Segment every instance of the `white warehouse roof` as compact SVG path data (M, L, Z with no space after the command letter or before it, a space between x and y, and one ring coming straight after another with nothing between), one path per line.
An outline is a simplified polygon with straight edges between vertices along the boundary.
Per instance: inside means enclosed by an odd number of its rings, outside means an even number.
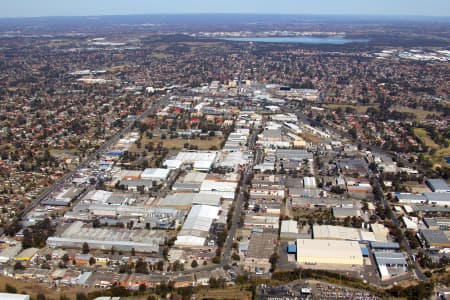
M142 179L159 180L163 180L167 179L168 175L169 175L170 171L169 169L155 168L147 168L142 172L141 177Z
M193 164L194 171L195 170L208 170L212 167L213 161L208 161L202 160L200 161L195 161Z
M360 237L359 230L355 228L341 226L323 225L313 225L313 235L314 239L329 239L344 240L348 240L359 241Z
M206 236L207 236L213 220L217 218L220 210L220 208L218 207L206 205L194 205L188 215L184 224L175 242L175 245L192 246L203 246L205 242Z
M210 191L231 192L235 192L237 188L238 182L215 181L216 180L204 180L200 188L201 191Z
M283 220L281 223L281 233L298 233L297 225L297 221L293 220Z
M166 160L165 162L164 160L163 166L167 167L169 169L176 169L180 168L183 163L182 161L178 160Z
M351 265L363 265L363 259L361 249L359 243L355 241L329 240L301 239L297 239L297 261L300 263L311 264L328 264Z
M193 163L197 161L208 161L213 162L216 160L218 151L205 151L189 152L185 152L181 151L183 152L179 152L175 159L178 160L182 161L184 163Z
M30 296L29 295L19 294L4 293L0 292L0 299L5 300L30 300Z
M98 190L94 190L90 192L84 197L84 200L91 200L95 202L99 202L104 203L111 197L113 193L108 191Z

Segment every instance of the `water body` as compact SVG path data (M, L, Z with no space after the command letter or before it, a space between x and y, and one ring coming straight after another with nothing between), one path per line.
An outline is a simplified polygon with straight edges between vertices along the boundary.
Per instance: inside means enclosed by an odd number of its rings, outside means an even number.
M300 37L242 37L222 38L223 40L245 42L251 42L274 43L288 43L311 44L328 44L341 45L345 44L358 42L359 43L364 43L370 41L367 39L348 39L340 37L317 37L304 36Z

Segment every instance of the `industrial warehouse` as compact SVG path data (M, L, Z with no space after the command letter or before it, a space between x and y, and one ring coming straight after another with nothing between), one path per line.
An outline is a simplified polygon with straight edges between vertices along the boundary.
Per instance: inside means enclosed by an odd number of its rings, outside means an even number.
M363 257L359 243L354 241L330 240L299 239L298 239L296 243L297 247L297 262L302 266L322 268L330 268L330 264L340 269L351 269L356 266L363 266Z
M95 249L108 250L114 249L124 251L130 251L133 249L138 252L149 253L159 253L159 246L163 244L164 238L164 231L158 231L139 230L119 229L97 228L91 228L84 226L83 222L77 221L69 226L61 235L60 237L49 237L47 243L50 247L55 248L59 247L64 248L82 248L84 243L88 244L89 248Z
M175 246L182 247L200 247L204 246L209 233L210 228L214 220L217 219L221 208L205 205L195 205L191 210L185 221L181 230L178 235Z

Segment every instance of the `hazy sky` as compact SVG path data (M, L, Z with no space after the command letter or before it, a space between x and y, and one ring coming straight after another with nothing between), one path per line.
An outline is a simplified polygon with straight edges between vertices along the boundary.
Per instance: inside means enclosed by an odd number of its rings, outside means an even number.
M375 15L410 15L433 16L450 16L450 0L0 0L0 17L24 17L47 16L77 16L100 15L137 14L153 14L170 13L174 14L187 13L245 13L268 14L352 14Z

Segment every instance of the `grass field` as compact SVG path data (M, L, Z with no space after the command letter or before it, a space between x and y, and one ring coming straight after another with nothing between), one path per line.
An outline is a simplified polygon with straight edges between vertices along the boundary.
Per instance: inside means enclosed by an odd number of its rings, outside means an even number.
M0 290L3 291L5 290L5 285L8 284L16 288L18 293L28 294L34 298L36 298L37 294L41 293L45 295L47 299L59 300L61 295L65 295L71 299L76 299L76 294L82 292L87 294L88 293L97 290L95 289L88 289L81 287L74 287L70 288L68 287L64 287L60 289L54 289L48 288L42 284L37 284L36 282L21 280L16 280L9 277L0 276Z
M165 59L169 57L171 57L171 55L170 54L162 53L153 53L150 55L154 58L159 59Z
M436 151L432 158L433 163L437 166L438 165L449 165L445 159L445 157L450 157L450 145L449 147L440 149Z
M427 146L431 148L438 149L440 148L439 145L434 142L430 137L425 129L421 128L414 128L414 134Z
M425 120L427 116L427 115L432 114L441 115L441 113L437 112L428 111L420 109L415 109L407 107L400 106L390 107L390 111L394 111L410 113L414 114L417 120Z
M314 144L318 144L324 141L320 138L314 135L306 133L303 133L299 135L305 139L305 140L310 142Z
M450 157L450 146L445 148L439 145L434 142L424 128L414 128L414 134L427 146L435 150L434 154L433 155L429 155L425 156L432 162L434 168L441 166L450 165L446 162L445 157Z
M171 139L169 138L162 140L158 137L155 137L151 139L147 139L146 137L142 137L142 147L138 150L135 144L130 148L130 152L139 152L146 148L144 146L150 143L153 143L155 147L162 141L164 147L170 150L171 149L183 149L185 143L197 146L199 150L209 150L210 148L215 146L218 149L220 149L224 138L222 137L209 137L208 139L202 140L200 138L192 139L183 139L179 138Z
M368 108L371 107L377 107L374 105L369 106L357 105L338 104L328 104L324 105L325 108L334 109L340 108L344 110L347 108L347 107L355 109L358 113L366 113Z
M61 157L68 156L72 156L77 154L78 153L78 149L74 148L70 149L63 149L65 150L59 149L50 149L49 151L52 156Z
M313 218L313 219L317 219L322 218L323 220L331 218L331 210L327 209L316 209L312 210L308 208L292 208L292 216L297 217L301 220L307 220Z
M251 293L244 288L245 287L237 286L230 286L232 287L228 287L225 289L212 289L206 288L201 290L199 293L195 294L197 300L198 299L218 299L216 300L223 299L221 300L230 299L235 299L246 300L251 299Z

